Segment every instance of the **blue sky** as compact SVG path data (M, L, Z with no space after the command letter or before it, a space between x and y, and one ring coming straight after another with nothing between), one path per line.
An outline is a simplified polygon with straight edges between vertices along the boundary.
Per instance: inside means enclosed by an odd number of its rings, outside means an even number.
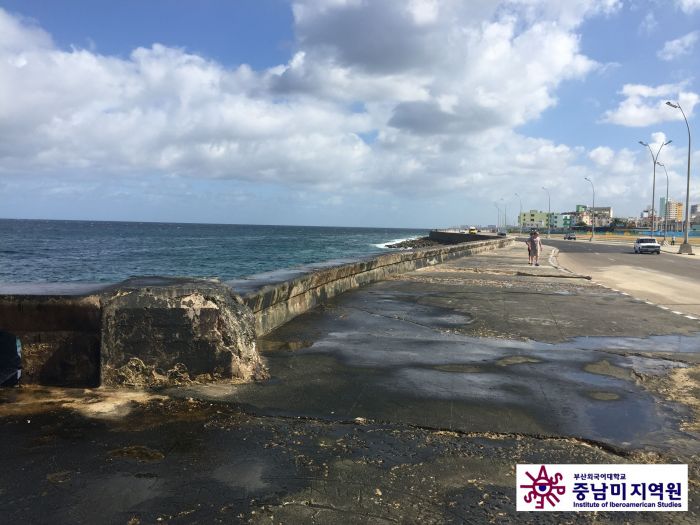
M3 197L2 217L283 224L426 227L494 223L494 202L508 204L510 222L515 222L519 193L525 208L546 209L545 186L551 189L553 210L565 211L590 200L589 176L596 184L596 204L613 206L616 216L636 215L651 202L651 159L637 141L644 140L656 148L665 140L674 140L660 155L669 172L671 198L684 199L688 133L678 111L664 106L666 100L680 100L694 130L700 89L700 0L569 0L460 1L456 0L238 0L65 1L0 0L0 191ZM691 201L700 202L697 171L700 155L694 147ZM665 181L659 179L656 193L665 193Z

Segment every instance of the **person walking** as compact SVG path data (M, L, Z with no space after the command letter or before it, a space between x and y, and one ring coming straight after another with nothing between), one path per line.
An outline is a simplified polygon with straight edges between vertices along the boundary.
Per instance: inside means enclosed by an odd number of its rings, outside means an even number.
M532 235L529 242L529 250L531 258L531 265L533 262L535 266L539 266L539 256L542 250L542 243L537 230Z
M528 253L528 264L531 265L533 264L533 259L531 247L531 243L533 236L534 232L532 231L531 231L528 238L525 242L527 247Z

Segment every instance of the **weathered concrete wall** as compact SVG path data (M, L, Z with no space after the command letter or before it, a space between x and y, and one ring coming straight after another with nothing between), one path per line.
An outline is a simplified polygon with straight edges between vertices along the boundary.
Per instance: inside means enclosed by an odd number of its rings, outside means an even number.
M114 294L103 297L101 360L103 385L155 386L193 380L210 381L234 378L247 381L267 378L267 372L256 349L253 313L236 299L229 288L217 282L184 280L164 280L161 284L148 286L127 282L119 285Z
M261 283L256 287L242 294L243 301L255 314L257 335L261 336L328 299L346 291L402 273L437 264L450 259L491 250L511 244L513 239L491 237L484 240L442 247L394 252L369 259L331 267L278 282ZM235 289L242 287L243 282L231 282ZM450 234L461 235L461 239L473 237L466 234Z
M112 287L102 288L88 295L18 295L0 295L0 329L20 338L22 345L22 382L49 385L72 386L124 385L137 386L169 385L192 380L240 379L246 381L265 378L267 373L255 346L255 322L253 314L226 285L210 281L154 278L130 280Z
M99 296L80 297L16 295L0 295L0 329L19 337L22 344L22 382L61 386L97 386L100 382L100 326L101 310Z

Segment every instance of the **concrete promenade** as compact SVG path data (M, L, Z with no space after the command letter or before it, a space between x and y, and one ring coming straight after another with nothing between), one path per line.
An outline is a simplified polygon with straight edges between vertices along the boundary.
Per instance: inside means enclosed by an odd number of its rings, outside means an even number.
M682 317L594 284L580 276L549 266L547 248L540 267L529 266L523 244L395 276L338 296L257 340L272 379L258 383L182 386L158 392L25 388L0 391L0 444L3 454L0 488L3 521L30 523L541 523L697 523L700 473L700 321ZM538 463L688 463L691 482L689 513L516 514L515 510L515 464Z

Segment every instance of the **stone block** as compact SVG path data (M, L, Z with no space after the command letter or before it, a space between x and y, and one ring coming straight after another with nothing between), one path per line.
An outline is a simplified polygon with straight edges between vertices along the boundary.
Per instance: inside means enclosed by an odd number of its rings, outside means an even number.
M259 380L269 376L256 348L254 315L251 310L240 302L229 288L217 282L205 281L162 280L157 286L131 286L128 281L119 286L114 293L103 298L102 345L102 380L104 385L156 386L167 385L196 380Z

